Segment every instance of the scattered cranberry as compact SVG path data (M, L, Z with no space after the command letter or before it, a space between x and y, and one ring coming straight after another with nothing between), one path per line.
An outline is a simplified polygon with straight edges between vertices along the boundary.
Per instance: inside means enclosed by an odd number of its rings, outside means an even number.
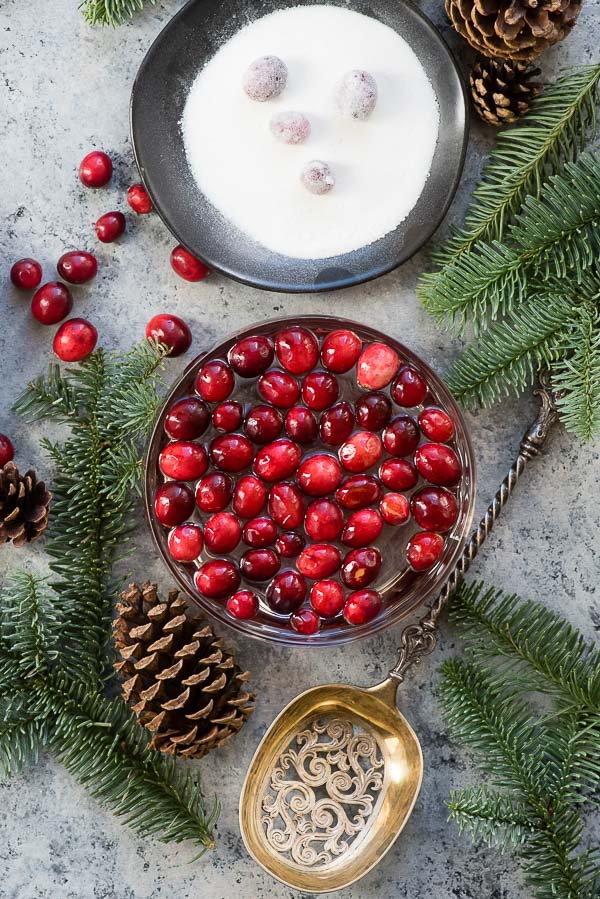
M257 405L248 412L245 423L245 430L248 437L255 442L263 444L268 443L274 440L280 435L283 425L281 414L270 405Z
M14 448L10 439L5 434L0 434L0 469L14 458Z
M342 465L348 470L355 473L362 473L377 463L381 457L383 451L381 441L378 435L368 431L361 431L353 435L339 450L339 455Z
M319 355L319 348L317 340L311 332L301 327L290 327L279 332L275 339L275 348L278 359L283 368L295 375L302 375L312 370L316 365Z
M222 511L229 503L233 489L233 482L229 476L218 472L214 472L207 475L200 480L196 490L196 503L201 511L211 513Z
M226 434L215 438L211 443L209 449L214 465L222 471L229 472L240 472L251 463L254 455L253 446L247 438L238 434Z
M259 603L258 597L249 590L241 590L236 593L227 600L226 607L230 614L239 619L245 620L253 618L258 613Z
M356 419L359 426L370 431L378 431L386 426L391 416L392 408L391 402L385 394L378 392L373 392L362 397L356 404Z
M155 498L155 511L158 521L163 525L172 527L180 524L191 516L194 509L194 497L192 492L186 485L171 481L159 486Z
M335 457L325 454L317 454L304 460L298 468L297 481L303 491L310 496L324 496L335 491L342 478L342 472L339 462Z
M82 318L73 318L63 323L57 331L53 341L53 350L57 357L65 362L74 362L83 360L93 351L97 341L97 330L92 324Z
M31 258L24 258L14 263L10 271L10 277L12 282L15 287L28 290L36 288L41 283L42 275L42 269L39 263L35 260Z
M407 497L399 493L390 492L383 497L380 504L380 508L381 514L386 523L393 526L404 524L410 517L410 503Z
M313 371L304 378L302 385L302 396L305 404L311 409L318 411L322 411L328 408L337 400L339 393L339 388L337 380L334 375L324 371Z
M339 550L335 546L325 543L315 543L304 549L300 555L297 562L297 567L300 572L307 577L316 580L326 578L332 575L339 569L341 562L341 555Z
M252 475L245 475L239 479L235 487L232 506L234 512L241 517L250 519L258 515L264 507L267 500L267 489L263 483L259 479Z
M412 454L418 445L420 437L418 426L415 420L407 415L401 415L393 419L383 433L383 445L389 454L396 457L400 457Z
M71 251L62 255L58 261L57 265L57 269L59 276L69 283L80 284L87 282L95 276L97 272L97 260L92 254L86 251Z
M405 460L397 459L390 459L383 462L379 470L379 475L383 483L392 490L401 491L409 490L416 485L418 478L418 474L413 464Z
M208 459L206 451L203 446L197 443L186 441L178 441L167 445L162 451L159 458L159 466L163 474L174 479L183 481L194 480L202 476L208 468Z
M193 524L181 524L174 529L170 534L168 540L168 546L170 554L175 560L188 563L194 561L200 554L203 548L204 542L201 526Z
M349 330L340 330L329 333L325 338L322 345L321 358L325 368L335 373L343 373L349 371L356 363L361 353L362 343L359 337L353 332Z
M418 471L426 480L437 485L452 486L458 482L461 476L461 465L455 453L451 448L441 444L433 443L426 443L419 447L415 454L415 464Z
M279 569L281 564L277 555L272 549L250 549L242 557L240 563L241 570L247 579L254 582L259 582L268 580L276 574Z
M379 592L372 590L360 590L349 595L344 607L344 617L347 622L352 625L361 625L367 623L377 616L381 608L381 598Z
M411 539L408 544L407 551L407 559L412 568L416 571L422 571L432 567L441 555L444 547L444 541L443 537L435 533L418 532Z
M412 366L404 365L400 370L391 390L392 397L398 405L406 407L414 407L423 403L427 394L427 385L425 380Z
M290 438L303 445L312 443L316 438L318 431L318 426L317 421L313 413L308 409L302 406L295 406L287 412L285 422L286 432Z
M451 529L458 517L458 505L455 496L444 488L436 487L425 487L414 495L412 499L412 510L416 523L425 530L443 533Z
M177 245L171 252L170 259L171 265L174 271L183 279L189 282L197 282L203 280L209 274L209 270L205 264L181 245Z
M302 575L293 570L286 570L281 572L272 580L267 589L267 600L271 608L275 611L284 614L292 613L301 605L305 598L307 590L306 581Z
M305 540L300 534L289 532L280 535L276 542L276 548L282 558L292 558L297 557L305 546Z
M142 183L136 183L129 188L127 195L128 203L132 210L138 214L146 214L151 212L153 208L150 197Z
M109 156L105 153L101 151L92 151L85 156L81 162L79 168L79 177L83 185L89 188L97 188L105 185L111 180L113 169L112 162Z
M338 582L331 580L322 580L314 584L310 593L310 600L311 604L318 614L324 617L332 617L338 614L342 609L344 605L344 590Z
M243 410L241 404L235 401L224 401L215 407L212 414L212 421L215 429L227 433L234 431L241 425L243 417Z
M343 523L343 516L341 511L335 503L329 500L321 499L313 502L308 507L305 518L305 528L309 537L314 540L320 540L331 541L336 539L342 531Z
M321 439L327 446L339 446L349 437L354 428L354 415L351 406L346 402L339 402L334 405L322 415L320 422L320 433Z
M256 455L253 468L256 475L268 482L283 480L291 476L298 467L302 455L300 448L293 442L285 438L281 438L261 448Z
M204 528L204 536L206 545L209 551L214 554L227 553L231 552L238 544L240 540L242 531L237 517L229 512L221 511L211 516L206 522Z
M212 360L203 365L196 378L195 383L195 387L197 391L204 400L208 402L219 402L227 399L233 389L235 381L234 376L232 371L226 363L219 360Z
M444 443L452 439L454 435L454 425L449 415L443 410L438 408L430 407L421 412L419 419L419 424L423 432L428 439L437 442Z
M382 560L379 550L373 547L352 549L346 556L343 562L341 571L342 579L348 588L355 589L368 586L377 576L381 568Z
M32 315L39 322L46 325L53 325L64 319L71 311L73 304L71 294L67 287L60 282L49 282L38 289L33 296L31 306Z
M192 342L192 335L189 326L180 318L172 314L158 314L151 319L146 326L146 338L164 344L169 348L171 357L177 357L185 353L189 348Z
M308 191L316 195L321 195L330 191L335 185L335 176L329 164L320 160L313 160L305 164L301 172L300 179L302 183Z
M113 211L104 214L96 220L95 229L97 237L102 243L110 243L116 240L125 232L126 224L125 216L119 211Z
M273 544L277 536L277 527L272 519L264 517L250 519L244 526L243 531L243 539L246 544L254 548L264 548Z
M310 136L311 128L310 122L306 116L299 112L293 111L282 111L273 116L269 123L271 132L275 138L285 144L296 145L302 143Z
M229 596L235 592L240 584L240 575L236 565L231 561L219 559L206 561L195 574L194 579L195 584L200 593L209 598L221 599Z
M375 477L368 475L354 475L346 478L336 492L335 497L337 501L343 508L351 510L362 509L378 501L382 493L381 486Z
M390 347L378 341L367 346L362 352L357 364L357 380L360 386L370 390L379 390L391 382L399 367L400 361L398 354Z
M257 388L260 395L264 400L271 403L275 406L281 408L289 408L296 403L300 395L300 389L296 381L290 374L276 370L272 370L262 375L258 382Z
M274 358L274 350L272 342L268 337L259 335L243 338L229 350L228 359L229 363L236 373L242 377L247 378L255 377L266 371L272 363Z
M288 71L285 64L279 57L272 55L256 58L249 66L244 73L243 88L246 93L253 101L264 102L280 95L286 87Z
M283 482L273 486L270 491L268 505L269 513L275 522L282 527L289 529L300 527L304 517L304 502L299 489L294 484Z
M290 617L290 626L298 633L304 635L312 635L318 631L320 623L319 616L313 610L304 608L294 612Z
M375 542L378 538L383 528L383 522L380 514L375 509L364 509L355 511L350 515L346 524L342 532L341 539L344 544L353 547L363 547Z

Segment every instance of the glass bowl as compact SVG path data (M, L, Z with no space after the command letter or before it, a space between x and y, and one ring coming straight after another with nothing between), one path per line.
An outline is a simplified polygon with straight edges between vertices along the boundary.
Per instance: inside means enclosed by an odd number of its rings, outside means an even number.
M151 435L145 466L145 509L155 543L171 575L183 591L208 614L250 636L286 644L320 646L349 642L379 631L407 616L441 588L457 562L468 536L474 510L476 469L472 446L462 414L443 382L417 355L394 339L372 328L352 321L326 316L303 316L298 318L267 321L233 334L193 360L167 396ZM406 524L394 527L386 525L374 545L381 551L382 564L378 577L368 588L378 590L383 600L380 613L368 623L351 626L340 614L334 619L322 619L319 630L311 636L295 632L289 625L289 615L278 614L269 607L265 597L267 584L250 583L243 578L239 589L251 589L259 598L259 609L255 618L243 620L234 617L226 610L226 600L208 598L197 590L193 578L198 566L215 557L204 548L197 561L187 564L176 561L170 554L167 543L170 530L157 520L154 510L154 497L159 486L169 480L159 469L159 454L169 440L164 427L169 408L181 397L194 394L194 383L198 371L209 358L226 361L229 350L239 339L253 335L274 336L277 331L296 324L311 330L320 342L331 331L341 329L353 330L365 344L375 341L385 343L397 352L403 362L415 367L427 381L428 393L424 405L407 410L393 403L392 417L405 412L417 418L424 406L438 406L446 410L453 420L455 432L448 444L454 449L462 467L462 478L453 490L458 504L458 518L446 537L443 552L433 567L421 572L414 571L406 560L406 546L409 539L418 529L412 517ZM236 373L234 389L228 399L236 399L246 410L252 405L265 402L256 391L257 378L240 378ZM352 403L366 392L356 383L356 366L348 372L336 375L340 389L339 399ZM302 446L304 457L320 452L336 455L338 447L325 446L318 437L312 445ZM218 435L211 422L198 442L206 446ZM242 543L224 557L237 562L248 547ZM203 523L210 516L196 508L190 521ZM427 483L420 477L415 487L405 492L408 498ZM295 559L284 559L281 570L295 567ZM352 548L331 540L344 554ZM249 474L249 467L232 478ZM279 368L276 356L271 368ZM389 394L390 384L382 391ZM308 597L302 607L309 607Z

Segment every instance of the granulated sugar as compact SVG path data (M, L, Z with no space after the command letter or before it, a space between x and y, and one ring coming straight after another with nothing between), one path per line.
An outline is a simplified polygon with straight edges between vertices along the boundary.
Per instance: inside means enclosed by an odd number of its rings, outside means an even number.
M279 254L300 258L332 257L370 244L395 228L412 210L428 178L438 133L439 112L435 93L415 53L394 30L369 17L331 5L287 8L261 18L238 31L201 70L191 88L182 117L182 130L190 168L202 192L221 213L254 240ZM355 69L367 70L376 80L378 97L374 111L364 122L341 117L335 101L337 84L344 75ZM287 86L280 96L265 102L252 101L243 90L244 72L255 59L267 55L279 56L288 68ZM276 140L269 127L272 116L288 110L301 112L310 120L310 137L303 143L292 145ZM313 159L328 163L335 178L335 188L320 196L307 191L301 181L302 169Z

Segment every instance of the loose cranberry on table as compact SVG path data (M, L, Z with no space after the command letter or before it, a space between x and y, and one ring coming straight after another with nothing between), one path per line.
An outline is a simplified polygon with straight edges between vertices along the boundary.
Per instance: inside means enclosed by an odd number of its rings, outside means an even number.
M228 475L217 472L213 472L203 477L200 481L196 489L196 503L201 511L210 513L222 511L228 505L232 495L233 489L233 484L232 480Z
M418 532L411 539L408 544L407 551L407 559L412 568L416 571L423 571L433 566L440 557L444 548L444 540L441 535L434 533Z
M268 482L283 480L291 476L297 470L302 454L300 448L293 442L285 438L281 438L261 448L258 452L254 461L253 470L257 476Z
M125 232L126 224L125 216L120 211L114 211L103 214L96 222L95 227L96 234L99 240L104 243L110 243L116 240Z
M420 439L419 429L416 421L411 417L407 415L400 415L393 419L385 429L382 436L384 447L389 454L395 457L402 457L413 453L417 447Z
M363 547L373 543L377 540L383 528L383 521L381 515L375 509L364 509L355 511L350 515L342 532L341 538L342 542L348 546L357 547Z
M158 314L151 319L146 326L146 339L154 340L169 347L171 357L177 357L185 353L192 344L192 335L189 326L180 318L172 314Z
M229 364L240 377L249 378L258 376L266 371L272 363L274 358L274 349L272 341L264 335L257 335L244 338L237 342L228 353Z
M283 428L283 420L281 414L270 405L257 405L250 410L247 415L244 426L247 436L256 443L268 443L276 439L280 434Z
M171 251L170 260L173 270L183 279L189 282L197 282L202 280L208 276L209 270L201 260L194 256L186 249L182 245L178 245Z
M290 438L303 445L313 443L318 433L318 426L317 421L313 413L308 409L302 406L295 406L286 413L285 422L286 432Z
M236 618L244 620L252 618L257 614L259 607L259 601L257 596L252 591L246 590L242 590L237 592L227 600L226 607L229 613Z
M410 503L407 497L399 493L390 492L383 497L380 503L380 508L381 514L386 523L393 526L404 524L410 517Z
M104 151L92 151L83 158L79 166L79 178L83 185L89 188L98 188L107 184L112 177L113 167L110 157Z
M377 616L381 609L382 604L380 595L377 591L371 590L360 590L351 594L346 601L343 612L345 620L352 625L361 625L367 623Z
M221 599L230 596L239 588L241 578L237 567L233 562L226 560L209 560L203 564L194 577L195 584L200 593L209 598Z
M61 321L71 312L73 304L71 293L66 286L60 282L48 282L37 290L32 298L31 311L34 318L42 324L49 325L56 324Z
M206 522L204 528L204 537L207 549L214 554L231 552L240 542L242 531L238 518L233 513L221 511L211 516Z
M0 469L9 462L13 460L14 456L14 448L12 442L6 435L0 433Z
M214 439L211 443L209 449L211 458L215 466L222 471L229 472L240 472L251 463L254 455L254 450L250 441L242 435L236 434L225 434Z
M290 374L276 370L272 370L267 372L259 379L257 388L261 398L279 408L289 408L295 405L300 396L300 389L297 382Z
M420 446L415 453L415 465L420 474L427 480L435 485L454 486L460 479L462 471L460 463L455 453L450 447L436 443L427 443Z
M155 513L159 522L166 526L175 526L182 523L192 515L194 508L194 495L187 485L171 481L159 486L155 496Z
M398 405L406 407L414 407L422 404L425 400L428 391L427 384L425 380L416 369L408 365L404 365L400 370L391 390L392 397Z
M345 478L341 485L336 492L335 497L338 503L344 508L350 510L362 509L377 502L381 495L382 491L381 486L377 479L370 475L354 475Z
M368 431L361 431L351 436L341 447L339 451L339 457L344 468L354 473L362 473L374 465L380 460L383 450L381 441L378 435Z
M69 251L60 257L57 264L57 269L59 276L69 283L76 284L82 284L92 279L97 274L97 260L92 254L86 251Z
M342 329L330 333L324 338L321 351L321 359L325 368L335 373L343 373L349 371L356 363L361 353L362 343L359 337L353 332L349 330Z
M451 418L444 410L433 407L423 409L419 417L419 424L421 429L427 438L436 442L444 443L452 439L454 435L454 425Z
M235 486L232 507L235 513L241 517L250 519L258 515L264 507L267 501L267 489L261 480L252 475L245 475L239 479Z
M334 375L324 371L314 371L306 375L302 383L302 398L307 407L316 411L322 411L330 407L337 399L339 395L339 386L337 380Z
M65 362L74 362L83 360L92 353L96 344L98 335L95 327L85 319L75 318L64 322L56 332L53 342L53 350L57 357Z
M356 416L357 424L362 428L372 431L378 431L386 426L391 416L392 408L391 402L387 396L380 392L373 392L362 397L356 404Z
M354 413L349 403L345 402L338 402L322 414L320 421L319 429L322 442L329 446L339 446L349 437L353 430L355 425Z
M195 389L206 402L219 402L228 398L232 391L235 383L235 379L232 370L225 362L218 360L213 360L204 364L195 379Z
M383 559L378 549L374 547L352 549L343 560L341 572L342 580L349 588L354 589L365 587L372 583L379 573Z
M175 560L188 563L194 561L200 554L203 548L204 542L202 530L200 526L193 524L183 524L176 527L170 534L168 540L168 548L171 555Z
M362 352L357 363L357 380L359 385L370 390L379 390L391 382L401 364L397 353L391 347L379 342L369 344Z
M275 522L282 527L292 529L299 527L304 519L304 502L301 492L294 484L283 482L274 485L270 490L268 504L269 513Z
M291 532L282 534L277 539L276 544L276 548L282 558L293 558L299 556L305 545L305 541L301 534Z
M314 335L306 329L301 327L291 327L278 332L275 338L275 350L279 361L283 368L295 375L301 375L313 370L319 358L319 345Z
M23 258L12 265L10 272L11 281L15 287L26 290L35 289L41 283L42 275L42 267L37 261L31 258Z
M168 477L178 480L195 480L203 475L208 467L208 457L206 451L202 445L188 441L179 441L166 445L160 454L159 461L160 470Z
M183 397L171 406L165 419L165 430L170 437L177 439L193 440L201 436L205 431L211 419L209 411L204 402L195 397Z
M323 499L313 501L308 507L305 518L305 531L311 539L330 541L337 539L343 529L343 515L340 509L333 501Z
M414 495L411 502L413 515L417 524L425 530L443 533L451 529L458 517L458 504L455 496L446 489L439 487L425 487Z
M342 478L342 471L338 460L333 456L326 454L317 454L306 459L299 466L296 477L299 485L305 494L312 496L324 496L335 491Z
M243 410L241 404L235 401L224 401L215 407L212 414L212 419L215 429L227 433L234 431L241 425L243 417Z
M338 614L342 609L344 605L344 592L342 587L337 581L331 580L321 580L314 584L310 593L310 601L312 606L318 614L324 617L332 617Z
M277 527L274 521L266 517L259 517L248 520L243 529L243 541L248 545L254 548L264 548L273 544L277 536Z
M153 208L150 197L142 183L136 183L128 189L127 197L128 203L132 210L138 214L147 214L151 212Z
M318 631L320 624L319 616L312 609L301 609L290 615L290 625L293 630L300 634L307 635L312 635Z
M281 564L278 556L272 549L252 549L247 551L242 557L240 561L240 567L246 579L255 582L260 582L268 580L279 571Z
M298 569L302 574L311 579L323 579L331 576L338 570L341 564L341 553L335 546L325 543L316 543L310 545L303 550L298 558L296 565Z
M274 611L285 614L295 611L302 603L306 597L307 587L304 577L294 570L285 570L276 575L269 585L266 594L268 603Z
M416 485L418 478L418 472L412 463L403 459L387 459L381 465L379 471L379 476L384 485L392 490L399 491L409 490Z

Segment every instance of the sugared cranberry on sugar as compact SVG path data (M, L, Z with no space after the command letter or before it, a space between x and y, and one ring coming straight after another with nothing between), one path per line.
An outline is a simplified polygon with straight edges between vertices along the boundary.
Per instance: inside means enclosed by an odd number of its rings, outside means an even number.
M35 289L41 283L42 275L42 269L40 264L35 260L31 258L23 258L12 265L10 272L10 278L13 285L20 289L28 290Z
M142 183L137 183L128 188L127 199L128 203L132 210L138 214L147 214L152 212L153 207L150 197Z
M378 431L386 426L391 416L392 407L391 402L387 396L380 392L373 392L362 397L356 404L356 416L357 424L362 428L372 431Z
M246 579L255 582L260 582L268 580L277 573L281 564L277 555L273 550L264 548L265 549L252 549L247 551L242 557L240 561L240 567Z
M71 294L67 287L60 282L49 282L38 289L32 297L31 308L33 317L42 324L51 325L58 323L66 317L72 309L73 303Z
M357 381L361 387L371 390L379 390L391 382L400 365L400 360L397 353L390 347L380 342L370 344L362 351L357 364Z
M318 631L320 624L319 616L313 610L304 608L294 612L290 617L290 625L293 630L302 635L312 635Z
M306 596L307 590L306 582L303 576L294 570L284 570L277 575L268 586L266 596L270 607L275 611L284 614L291 613L301 606Z
M408 365L404 365L400 370L391 390L392 397L398 405L406 407L414 407L420 405L424 402L427 395L427 384L425 380L416 369Z
M188 523L177 526L170 534L168 540L168 548L171 555L175 560L188 563L194 561L200 554L203 548L204 542L202 530L200 526Z
M330 373L323 371L313 371L304 378L302 385L302 398L307 407L316 411L322 411L330 407L337 399L339 395L339 387L336 377Z
M321 351L321 359L325 368L335 373L343 373L349 371L356 363L361 353L362 343L359 337L353 332L349 330L342 329L330 333L324 338Z
M462 473L461 466L456 454L450 447L435 443L427 443L420 446L415 453L415 465L420 474L427 480L435 485L452 486L459 481Z
M178 480L194 480L202 476L208 468L208 458L204 447L198 443L186 441L180 441L167 444L161 452L159 459L159 467L166 476Z
M381 596L377 591L371 590L360 590L351 594L346 601L343 612L345 620L352 625L361 625L367 623L376 617L381 608Z
M342 587L337 581L331 580L321 580L314 584L310 593L310 601L312 606L319 615L328 618L337 615L342 609L344 605L344 592Z
M344 508L350 510L355 510L364 508L377 502L381 495L382 491L381 486L375 477L368 475L354 475L346 478L336 492L335 497L338 503Z
M192 515L194 508L194 496L190 488L183 484L171 481L159 486L155 496L155 512L158 520L162 525L173 527L182 523Z
M102 243L110 243L116 240L125 232L126 224L125 216L119 211L113 211L104 214L98 218L95 225L95 229L97 237Z
M419 417L419 424L423 432L428 439L435 442L444 443L452 439L454 435L454 425L452 419L444 410L434 407L423 409Z
M342 580L349 588L354 589L365 587L372 583L379 573L383 561L379 550L373 547L352 549L344 558L341 571Z
M236 434L225 434L214 439L211 443L209 449L211 458L215 466L222 471L229 472L240 472L251 463L254 455L253 447L250 441L242 435Z
M231 595L237 590L240 584L240 574L236 565L231 561L219 559L207 561L199 568L194 577L195 584L200 593L209 598L222 599Z
M410 539L407 549L407 559L412 568L416 571L423 571L433 566L440 557L444 548L444 540L441 535L434 533L418 532Z
M331 541L337 539L342 530L343 524L343 515L340 509L333 501L323 499L313 501L308 507L305 518L305 530L309 537L314 540L320 540Z
M234 386L235 380L232 370L225 362L218 360L213 360L204 364L195 379L195 389L206 402L220 402L228 398L232 391Z
M259 601L257 596L252 591L246 590L242 590L237 592L227 600L226 607L228 612L234 617L243 620L247 620L253 618L257 614L259 607Z
M255 377L265 372L273 362L274 356L274 350L272 342L269 338L263 335L257 335L240 339L230 350L228 356L229 364L240 377L249 378Z
M453 494L441 487L425 487L414 495L411 502L413 515L417 524L425 530L443 533L451 529L458 517L458 502Z
M254 461L253 470L257 476L268 482L280 481L289 477L296 471L302 455L299 446L284 437L261 448L258 452Z
M277 536L277 527L273 520L266 517L252 518L244 524L243 533L243 539L246 544L254 548L264 548L273 544Z
M302 406L295 406L287 412L285 422L286 432L290 438L303 445L312 443L315 439L318 432L318 426L317 421L313 413L308 409Z
M380 504L381 515L387 524L394 526L400 525L406 523L410 517L410 503L407 497L399 493L390 492L383 497Z
M267 499L267 489L260 479L252 475L245 475L238 480L234 490L232 507L235 513L243 518L253 518L259 514L265 506Z
M383 521L379 512L373 509L363 509L352 512L342 532L341 539L344 544L353 547L363 547L375 542L381 533L383 526Z
M319 348L317 340L311 332L301 327L290 327L279 332L275 338L275 348L278 360L283 368L295 375L301 375L313 370L319 358Z
M339 451L339 457L344 468L354 473L362 473L377 463L380 459L383 451L381 441L378 435L369 431L360 431L350 437L342 446Z
M402 459L387 459L381 465L379 471L379 475L383 484L392 490L399 491L409 490L416 485L418 478L418 473L412 463Z
M326 454L317 454L304 460L298 468L297 481L303 492L310 496L324 496L335 491L342 478L342 471L338 460L333 456Z
M176 273L183 279L189 282L197 282L203 280L209 274L209 270L205 264L181 245L177 245L171 252L170 258L171 266Z
M229 503L233 489L233 482L229 476L218 472L212 472L201 479L196 490L196 503L201 511L211 513L222 511Z
M65 362L74 362L83 360L92 353L96 344L98 335L95 327L86 320L79 318L73 318L63 323L55 334L53 342L53 350L57 357Z
M335 573L339 568L341 564L341 555L339 550L335 546L325 543L314 543L305 548L301 553L296 563L299 571L308 578L318 580L329 577Z
M346 402L338 402L322 414L319 429L322 442L329 446L339 446L349 437L354 428L355 422L352 407Z
M215 407L212 414L212 418L213 424L216 430L228 433L234 431L241 425L243 417L243 410L241 404L235 401L224 401Z
M295 405L300 395L300 389L296 381L290 374L276 370L271 370L262 375L258 382L257 388L260 396L266 401L279 408L289 408Z
M169 348L169 356L177 357L185 353L192 344L192 335L189 326L180 318L172 314L158 314L151 319L146 326L146 338L163 344Z
M231 552L238 544L241 538L242 533L240 524L237 517L231 513L222 511L211 516L206 522L204 528L204 536L207 549L213 554L227 553Z
M276 548L282 558L296 558L301 552L305 545L305 539L298 533L289 532L280 535L277 539L276 544Z
M244 428L248 437L256 443L268 443L276 439L281 433L283 426L283 421L280 413L270 405L257 405L250 410L246 417Z
M301 492L294 484L283 482L274 485L270 490L268 504L269 514L278 525L287 529L293 529L300 526L304 517L304 504Z
M57 269L59 276L69 283L78 284L84 283L92 279L97 274L97 260L92 254L86 251L69 251L60 257L57 264Z
M395 457L402 457L413 453L418 445L420 437L418 425L414 419L407 415L400 415L393 419L383 432L383 443L384 447L389 454Z
M104 152L100 151L92 151L83 158L79 166L79 178L83 185L89 188L98 188L107 184L111 180L113 169L111 158Z
M14 448L12 442L6 435L0 433L0 469L9 462L13 460L14 456Z
M296 111L283 111L274 115L271 119L269 124L270 130L275 138L285 144L295 145L303 143L310 136L311 128L310 122L304 114Z

